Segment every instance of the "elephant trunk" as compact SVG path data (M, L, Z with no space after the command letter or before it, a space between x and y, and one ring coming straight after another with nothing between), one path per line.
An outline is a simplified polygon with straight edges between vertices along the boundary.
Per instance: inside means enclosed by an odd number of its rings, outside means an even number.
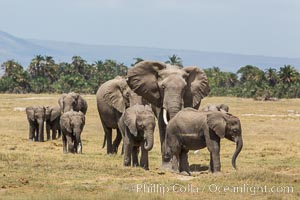
M243 140L241 136L236 140L236 149L232 157L232 165L235 170L236 168L236 159L239 154L241 151L243 147Z
M81 130L76 129L75 132L75 142L74 142L76 153L80 154L82 153L82 149L81 136Z
M168 124L168 119L172 119L182 108L182 98L180 96L176 95L171 95L168 100L164 100L163 111L163 118L166 125Z
M44 120L43 119L39 119L37 120L38 126L38 136L37 140L40 142L43 142L44 138Z
M153 147L154 140L153 136L153 132L150 132L145 134L145 138L144 147L146 151L150 151Z

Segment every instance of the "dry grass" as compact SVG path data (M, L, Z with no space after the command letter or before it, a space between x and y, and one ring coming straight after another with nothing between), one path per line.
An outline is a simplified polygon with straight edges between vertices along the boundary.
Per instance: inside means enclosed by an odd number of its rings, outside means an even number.
M1 94L0 99L0 199L130 199L190 199L250 199L254 197L258 199L300 199L300 145L299 116L287 115L291 113L300 113L300 99L282 100L278 102L258 102L250 99L230 98L205 98L202 104L211 103L227 103L230 107L230 112L241 118L244 140L244 148L237 161L238 171L233 170L231 166L231 157L236 146L229 141L223 139L221 148L222 174L214 175L208 173L207 168L209 161L208 150L202 150L197 155L190 151L189 158L190 163L196 170L191 177L160 171L161 161L158 134L156 129L155 145L150 154L150 171L145 171L139 168L126 168L122 166L123 160L121 155L108 156L105 149L101 148L103 140L103 133L96 107L95 96L91 95L85 96L89 104L85 128L83 132L83 155L62 154L62 140L49 141L42 143L28 142L28 125L25 113L21 108L31 105L56 105L59 95L11 95ZM164 194L155 192L136 192L135 184L158 184L159 188L170 187L170 192ZM254 191L250 186L265 186L269 189L273 186L293 186L293 192L287 193L278 193ZM192 184L192 191L180 192L172 191L172 187L175 183L187 187ZM225 186L232 187L236 186L248 188L248 191L240 192L224 191ZM273 114L278 116L247 116L243 114ZM215 184L222 187L222 192L213 192ZM174 189L179 190L178 185Z

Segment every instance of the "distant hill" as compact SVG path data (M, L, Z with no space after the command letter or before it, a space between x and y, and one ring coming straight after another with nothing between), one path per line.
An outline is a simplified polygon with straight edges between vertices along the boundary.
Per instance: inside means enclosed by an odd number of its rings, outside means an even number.
M14 59L20 63L25 67L27 67L33 57L39 54L53 56L56 62L60 62L64 61L69 62L74 55L79 55L90 63L92 63L98 60L113 59L119 62L123 62L128 66L135 61L132 59L139 57L148 60L153 60L166 61L170 55L175 54L182 58L184 65L196 65L205 68L216 66L220 67L224 71L230 71L235 72L242 66L249 64L265 69L269 67L278 68L286 64L290 64L300 71L300 58L293 58L275 57L252 55L244 55L225 53L198 51L154 48L122 46L106 45L90 45L74 43L54 41L49 41L30 39L26 39L18 38L7 33L0 31L0 64L9 59Z

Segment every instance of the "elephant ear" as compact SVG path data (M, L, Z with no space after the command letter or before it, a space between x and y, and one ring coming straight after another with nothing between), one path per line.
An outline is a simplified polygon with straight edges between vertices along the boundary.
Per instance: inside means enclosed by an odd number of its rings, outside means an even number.
M82 122L82 126L86 125L85 124L85 114L83 112L79 111L80 117L81 115Z
M67 131L67 132L71 133L72 132L71 125L71 121L69 113L64 113L66 114L63 114L60 120L60 125L66 129Z
M80 110L84 113L82 114L86 114L88 105L87 104L86 100L81 96L79 95L77 99L77 104L78 110Z
M210 129L214 131L220 138L224 138L225 134L226 125L226 121L224 113L220 112L212 112L207 115L207 123Z
M133 67L128 70L127 78L127 82L130 88L139 95L143 97L149 102L159 107L161 107L160 102L161 104L161 98L159 89L157 81L158 79L158 72L161 70L166 69L166 66L167 67L165 63L150 61L142 61L137 64Z
M34 108L31 106L27 107L26 108L26 112L28 119L31 119L29 120L34 121Z
M209 94L210 90L208 79L205 73L202 69L199 68L194 66L189 66L191 67L184 67L183 69L187 74L188 72L188 77L186 78L187 84L187 88L184 95L184 106L187 107L192 107L198 109L200 105L202 99Z
M124 119L123 117L125 125L127 126L131 133L132 134L135 136L137 136L136 121L136 112L134 108L135 107L130 107L127 109L126 110L124 114Z
M63 93L60 98L59 97L58 103L62 111L63 111L63 104L64 98L68 95L65 93Z
M128 87L126 82L125 79L114 79L109 82L106 83L108 83L105 88L104 95L103 97L108 104L113 107L121 113L123 113L126 107L122 91L126 90L126 87Z
M51 108L50 121L54 121L56 119L61 115L61 111L59 107L53 107Z

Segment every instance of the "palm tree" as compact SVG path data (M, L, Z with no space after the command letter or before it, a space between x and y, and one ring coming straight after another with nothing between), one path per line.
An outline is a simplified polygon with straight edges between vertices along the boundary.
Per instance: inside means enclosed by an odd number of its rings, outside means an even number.
M169 59L169 60L165 62L165 63L178 66L182 68L183 67L182 60L182 59L175 54L173 54L173 55L168 57Z
M270 86L273 87L277 84L278 80L278 76L276 71L277 70L273 68L269 68L265 70L265 76Z
M132 58L136 61L132 64L130 65L133 66L139 63L140 62L144 61L144 59L138 57L136 58Z
M45 60L43 56L39 55L38 55L34 58L33 58L29 66L29 69L28 70L31 76L33 77L44 76L44 64L45 64L44 62Z
M295 68L290 65L284 65L284 67L280 67L279 76L280 81L284 83L284 84L288 84L289 85L298 79L299 75L299 74Z

